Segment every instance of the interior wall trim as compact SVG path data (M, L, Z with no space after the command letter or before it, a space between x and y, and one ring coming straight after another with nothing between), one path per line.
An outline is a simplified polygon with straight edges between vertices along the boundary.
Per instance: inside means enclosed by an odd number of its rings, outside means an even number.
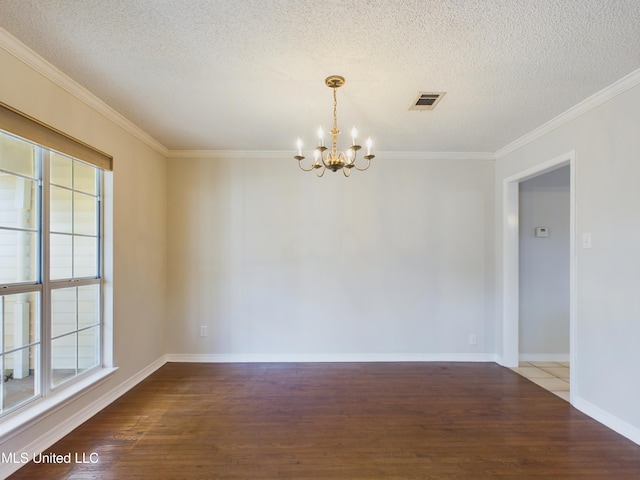
M573 406L585 414L632 441L640 446L640 429L630 424L576 395L571 402Z
M200 363L314 363L373 362L496 362L496 354L484 353L473 354L463 353L446 353L442 354L414 353L382 354L259 354L181 354L175 353L166 355L167 362Z

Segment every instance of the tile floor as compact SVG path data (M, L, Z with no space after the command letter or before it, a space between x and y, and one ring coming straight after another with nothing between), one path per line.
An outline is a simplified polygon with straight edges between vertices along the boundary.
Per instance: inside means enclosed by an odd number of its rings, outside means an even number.
M519 362L519 367L511 369L515 372L569 402L569 396L570 388L569 377L570 371L569 362L553 362L531 361L529 362Z

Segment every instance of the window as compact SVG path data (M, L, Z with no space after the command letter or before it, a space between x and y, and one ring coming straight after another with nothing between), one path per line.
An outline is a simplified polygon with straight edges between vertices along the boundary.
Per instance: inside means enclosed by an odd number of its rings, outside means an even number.
M52 150L0 130L0 339L0 369L2 376L0 387L0 415L4 415L36 399L44 397L75 378L102 365L102 264L101 206L102 168Z

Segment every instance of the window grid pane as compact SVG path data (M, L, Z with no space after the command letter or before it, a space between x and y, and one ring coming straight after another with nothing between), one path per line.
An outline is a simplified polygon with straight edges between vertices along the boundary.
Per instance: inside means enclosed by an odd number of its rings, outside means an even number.
M30 232L17 230L11 230L0 228L0 284L4 285L31 282L36 282L37 278L38 244L38 234L34 232Z
M13 173L31 178L36 178L37 174L36 161L36 146L31 143L0 131L0 170Z
M95 236L97 235L97 206L96 197L79 192L74 192L73 199L73 233L76 234Z
M53 185L52 184L50 192L50 232L73 234L73 191Z
M51 280L67 279L73 277L73 239L72 235L50 234L50 276Z
M74 236L73 243L74 256L73 259L73 278L92 277L97 277L98 273L97 269L98 261L97 238L93 237Z
M51 295L51 337L54 339L77 330L77 298L76 300L77 292L76 288L65 288L52 290Z
M27 178L4 172L0 172L0 227L4 227L29 231L36 231L38 218L37 203L37 190L38 186L36 180Z
M76 191L82 192L96 197L98 193L97 183L99 170L92 166L76 160L73 164L73 186Z
M3 410L8 410L18 406L38 396L39 390L38 381L38 376L35 368L37 364L39 345L18 350L5 355L5 373L3 377L4 382L3 401ZM30 369L28 374L20 376L15 367L18 364L27 364L31 364L34 368Z
M39 356L40 346L39 322L40 316L40 292L35 292L24 293L0 296L0 313L2 337L1 349L2 365L2 411L10 410L32 399L39 395L40 360Z
M55 152L51 152L50 157L51 158L50 165L50 184L55 185L71 188L73 187L72 159L69 157Z
M77 375L77 332L72 333L52 340L52 369L51 384L53 388L71 379Z
M78 362L77 369L78 373L82 373L99 365L100 351L100 326L95 326L78 332Z
M81 286L77 288L77 301L78 329L82 329L93 326L100 326L100 320L101 305L100 300L100 285L98 284L93 285Z

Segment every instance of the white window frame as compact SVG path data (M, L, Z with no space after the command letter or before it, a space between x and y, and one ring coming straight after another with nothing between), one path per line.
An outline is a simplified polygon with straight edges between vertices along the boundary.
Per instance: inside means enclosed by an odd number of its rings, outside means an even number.
M104 200L106 171L94 165L90 165L97 170L96 198L97 206L96 217L97 258L96 277L83 277L73 278L58 280L50 280L50 155L51 149L1 129L0 134L6 135L36 146L36 162L38 217L36 228L38 237L38 254L36 264L37 272L35 282L25 282L0 285L0 295L5 296L26 293L39 293L39 317L36 322L37 342L21 346L21 348L40 345L39 352L35 360L34 396L0 413L0 425L6 432L17 431L26 422L46 413L53 407L71 398L88 387L111 374L115 369L105 366L105 357L111 358L111 341L112 335L105 330L105 288L104 283L105 261L105 217ZM98 328L99 334L97 363L93 367L78 373L78 358L76 354L76 374L53 387L52 368L52 347L51 328L52 324L51 301L51 292L57 289L81 287L87 285L99 285ZM69 155L61 153L75 161L83 161ZM76 327L76 333L85 329Z

